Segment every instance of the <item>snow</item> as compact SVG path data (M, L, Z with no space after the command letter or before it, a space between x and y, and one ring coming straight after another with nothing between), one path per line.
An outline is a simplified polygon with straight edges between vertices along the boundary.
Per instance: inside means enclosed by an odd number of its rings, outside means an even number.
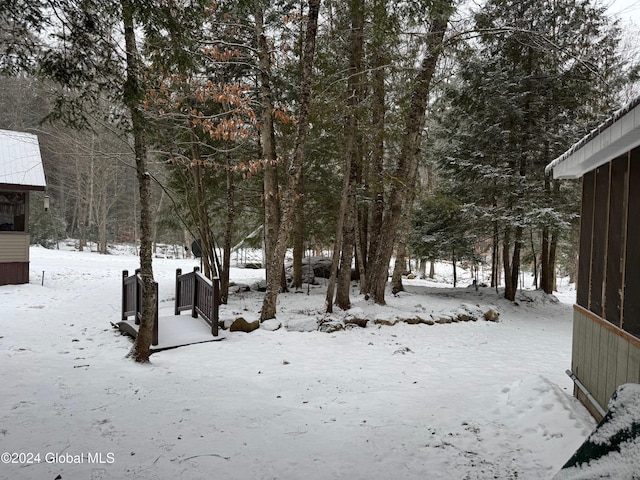
M195 319L191 317L191 312L187 312L181 315L174 315L173 311L166 313L161 310L158 323L158 341L157 345L152 345L152 350L156 351L198 343L223 340L225 338L223 334L213 338L211 332L211 327L199 318ZM138 332L139 326L135 324L135 318L131 317L123 322L117 322L118 326L122 323L128 324L130 330Z
M620 386L610 401L608 413L589 438L582 449L591 450L588 462L579 453L576 460L572 458L571 465L558 473L554 480L584 480L606 478L614 478L618 480L633 480L638 479L640 460L640 384L626 384Z
M224 331L225 339L153 353L151 365L138 365L125 358L132 341L110 326L120 320L122 269L135 270L138 258L127 254L112 255L31 248L31 284L0 287L0 413L0 451L14 453L15 463L0 464L0 478L21 479L303 479L541 479L553 477L596 426L587 411L571 396L572 382L563 372L570 366L572 302L576 292L566 289L555 302L536 292L524 292L516 305L505 301L491 289L451 288L445 270L438 270L438 281L406 280L407 291L389 298L385 308L366 301L353 288L353 310L324 315L324 284L279 296L277 320L249 334ZM159 284L160 312L172 312L175 268L193 269L193 259L154 259L154 275ZM500 322L474 321L430 325L399 322L393 326L375 325L374 320L430 319L489 306L500 312ZM221 320L257 318L263 294L238 290L220 310ZM339 323L351 317L369 319L367 328L354 327L331 333L317 331L318 320ZM232 269L232 281L248 285L263 278L264 270Z

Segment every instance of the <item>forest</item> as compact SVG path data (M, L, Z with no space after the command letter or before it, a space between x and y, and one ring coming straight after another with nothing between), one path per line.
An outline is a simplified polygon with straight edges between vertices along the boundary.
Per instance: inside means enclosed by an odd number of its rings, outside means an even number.
M634 39L594 0L491 0L471 4L450 0L190 0L47 0L5 0L0 7L0 128L38 133L52 208L32 214L31 240L49 247L68 237L77 239L80 250L91 240L106 255L112 242L138 245L141 277L148 288L153 279L154 246L160 243L187 246L198 240L206 276L221 278L221 301L227 302L232 248L252 233L260 232L266 271L266 290L260 315L263 321L275 317L278 292L303 286L303 258L328 253L332 260L325 309L349 309L353 278L372 301L383 305L390 275L393 293L399 291L411 258L423 276L437 259L457 264L491 270L490 287L503 288L505 298L513 300L524 270L536 288L553 293L557 273L575 276L581 183L545 177L544 167L638 93L638 66L633 56ZM155 303L150 294L145 299L143 324L132 355L141 362L148 358L149 331ZM283 267L291 254L294 274L288 284Z

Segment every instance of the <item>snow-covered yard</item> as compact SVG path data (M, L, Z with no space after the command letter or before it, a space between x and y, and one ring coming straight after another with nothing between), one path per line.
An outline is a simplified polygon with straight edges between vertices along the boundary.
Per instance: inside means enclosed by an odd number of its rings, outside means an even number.
M132 342L110 326L120 318L122 269L135 270L137 257L31 248L31 285L0 287L0 435L1 451L18 454L0 466L0 479L307 479L550 479L596 426L586 410L571 396L572 384L564 372L570 366L572 290L567 291L559 304L530 291L514 306L488 289L476 290L420 280L407 281L408 290L395 298L389 294L387 307L374 306L354 293L355 315L370 319L369 326L331 333L260 329L249 334L224 331L225 340L154 353L151 365L141 366L124 359ZM377 326L371 320L447 314L464 305L494 306L500 313L500 322L477 321L446 324ZM306 292L280 295L278 320L285 324L322 317L325 288L321 284ZM160 312L171 313L175 268L190 269L196 264L191 260L157 259L153 265L160 288ZM262 295L254 291L233 294L228 305L221 308L221 319L257 318ZM264 271L233 269L232 278L248 284L263 277Z

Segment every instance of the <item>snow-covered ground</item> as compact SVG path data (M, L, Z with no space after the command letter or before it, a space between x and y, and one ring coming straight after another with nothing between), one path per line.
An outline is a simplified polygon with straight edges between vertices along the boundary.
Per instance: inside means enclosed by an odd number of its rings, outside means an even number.
M31 284L0 287L0 451L15 455L2 455L1 479L305 479L551 479L596 425L584 408L571 396L572 384L564 372L570 366L572 290L566 290L558 303L535 292L524 292L517 304L508 303L490 289L453 288L442 281L444 270L438 283L421 280L406 281L408 291L389 299L386 307L375 306L353 292L355 316L370 319L369 326L330 333L259 329L249 334L224 331L225 340L154 353L151 365L138 365L125 358L132 341L110 326L120 318L122 269L135 270L137 257L31 248ZM279 296L278 321L294 326L322 316L325 288L322 284L301 293L289 293ZM477 321L446 324L378 326L372 320L448 315L463 306L493 306L500 314L500 322ZM153 270L160 285L160 312L171 312L175 269L191 270L194 260L156 259ZM221 307L221 319L257 319L261 293L233 293L227 306ZM262 270L233 269L232 280L250 284L265 275Z

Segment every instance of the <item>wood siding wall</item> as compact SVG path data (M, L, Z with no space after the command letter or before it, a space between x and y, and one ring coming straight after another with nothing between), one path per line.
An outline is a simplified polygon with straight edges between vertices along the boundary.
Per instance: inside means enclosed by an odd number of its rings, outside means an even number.
M627 383L640 383L640 340L589 311L577 305L574 308L572 370L605 411L610 398L618 386ZM599 421L600 415L585 401L586 406ZM584 401L584 397L577 395Z
M628 181L628 189L629 193L628 200L627 232L623 277L624 286L623 295L623 311L622 328L640 337L640 148L633 150L631 154Z
M640 148L637 148L586 174L583 179L582 211L577 300L579 305L616 326L640 338L640 284L640 190Z
M29 250L30 238L29 234L14 232L4 232L0 234L0 263L23 262L29 262Z
M577 302L574 311L572 360L572 370L602 408L606 410L611 396L618 386L627 383L640 383L640 148L637 148L584 175L583 184ZM598 420L601 416L580 391L576 389L576 394Z
M0 263L0 285L20 284L29 283L29 262L15 262L13 263Z

